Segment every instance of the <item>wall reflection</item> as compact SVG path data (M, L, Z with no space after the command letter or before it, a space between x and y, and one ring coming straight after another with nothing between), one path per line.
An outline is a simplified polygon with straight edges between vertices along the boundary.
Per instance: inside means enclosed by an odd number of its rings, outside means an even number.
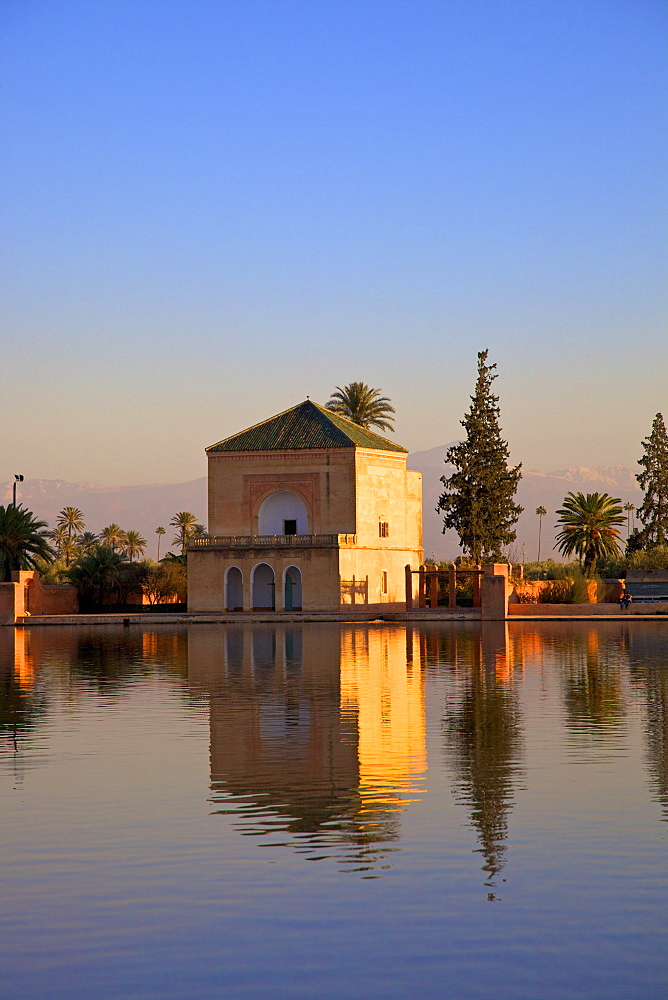
M0 750L11 756L11 765L15 786L20 785L23 779L24 759L24 744L46 714L47 700L44 690L36 681L38 670L29 636L23 630L0 626Z
M424 693L424 677L419 647L413 630L374 628L344 629L341 634L340 653L340 711L357 730L357 753L359 773L359 789L363 810L370 816L379 805L384 812L402 809L415 791L417 780L427 769Z

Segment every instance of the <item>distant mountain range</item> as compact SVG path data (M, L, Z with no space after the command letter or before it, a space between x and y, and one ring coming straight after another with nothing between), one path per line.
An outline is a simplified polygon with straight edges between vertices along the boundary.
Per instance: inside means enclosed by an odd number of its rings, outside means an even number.
M71 483L60 480L29 480L19 485L18 500L53 528L59 511L65 506L75 506L83 511L87 530L98 532L106 525L116 522L126 529L138 529L149 542L146 555L155 558L157 542L155 528L160 524L168 530L161 543L161 556L169 550L174 534L168 523L177 511L190 510L203 524L207 523L207 479L203 477L187 482L118 487L103 487L88 483ZM522 561L523 547L526 561L536 559L538 543L538 517L534 514L537 507L543 505L549 513L543 519L541 557L547 558L553 555L555 512L561 505L567 492L606 492L638 507L642 501L642 494L632 471L622 466L592 468L576 467L547 473L524 470L517 497L524 509L517 526L518 537L510 556L517 561ZM440 477L447 472L443 461L448 445L412 453L407 466L423 474L423 534L425 555L453 559L459 552L457 535L451 531L442 534L442 518L435 510L442 487ZM12 488L7 486L3 502L11 502Z
M568 492L606 492L638 507L642 502L642 493L632 471L623 466L593 468L577 467L547 473L523 470L516 501L524 508L517 525L517 540L511 548L511 559L522 562L523 550L527 562L537 558L539 518L535 514L537 507L544 506L548 512L542 520L541 559L553 556L555 513ZM444 457L449 445L409 454L407 466L423 474L423 540L426 556L453 558L459 554L458 539L453 531L442 532L442 516L434 511L443 488L439 477L452 472L451 467L445 467ZM626 531L623 527L621 534L626 538Z
M86 529L97 533L114 521L126 530L133 529L140 531L148 541L147 556L155 558L157 551L156 527L160 525L167 529L160 545L161 558L170 548L176 532L168 526L175 513L185 510L193 512L200 523L207 523L207 478L203 477L189 482L116 487L103 487L88 483L72 483L60 480L28 480L20 484L17 499L51 527L55 526L58 513L65 506L76 506L83 512ZM5 493L4 503L11 502L11 485Z

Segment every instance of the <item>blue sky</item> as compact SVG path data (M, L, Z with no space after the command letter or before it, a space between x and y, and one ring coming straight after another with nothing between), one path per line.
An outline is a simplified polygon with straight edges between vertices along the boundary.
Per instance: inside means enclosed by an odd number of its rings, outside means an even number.
M475 379L476 352L487 347L499 370L502 423L514 460L544 471L574 465L635 464L657 410L668 416L668 129L668 4L662 0L327 2L226 2L6 0L2 8L1 131L2 365L0 477L56 478L112 484L184 480L205 474L203 447L311 396L324 404L334 386L358 379L382 388L397 406L396 440L415 451L456 439Z

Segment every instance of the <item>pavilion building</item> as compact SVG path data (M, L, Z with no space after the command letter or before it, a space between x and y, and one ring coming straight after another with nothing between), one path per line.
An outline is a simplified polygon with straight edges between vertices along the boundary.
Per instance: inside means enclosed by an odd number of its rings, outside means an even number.
M421 473L405 469L408 450L307 399L298 405L207 448L209 535L193 540L188 550L188 611L196 612L269 610L284 611L320 611L404 609L406 598L406 565L416 570L423 560Z

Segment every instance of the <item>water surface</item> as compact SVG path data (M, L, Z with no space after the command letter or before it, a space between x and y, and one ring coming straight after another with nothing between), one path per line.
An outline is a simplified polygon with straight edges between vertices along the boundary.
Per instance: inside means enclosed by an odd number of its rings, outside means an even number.
M667 885L668 779L668 622L413 625L214 626L0 629L0 807L2 902L0 992L4 998L362 998L656 998L668 995Z

